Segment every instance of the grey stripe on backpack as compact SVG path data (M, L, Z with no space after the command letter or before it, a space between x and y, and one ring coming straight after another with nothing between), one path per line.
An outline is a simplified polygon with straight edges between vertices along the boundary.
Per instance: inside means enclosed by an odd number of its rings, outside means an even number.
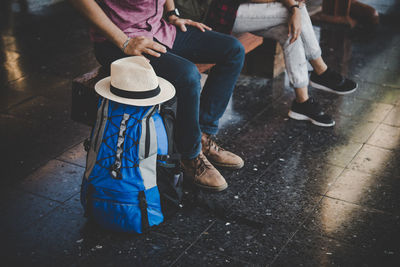
M156 176L157 150L157 139L155 126L154 121L152 117L157 107L153 107L145 116L142 121L142 131L139 143L139 169L142 175L145 188L148 189L153 187L157 185Z

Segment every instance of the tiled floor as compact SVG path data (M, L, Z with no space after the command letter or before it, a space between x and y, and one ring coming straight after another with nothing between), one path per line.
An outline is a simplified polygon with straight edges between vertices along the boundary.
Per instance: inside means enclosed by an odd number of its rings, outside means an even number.
M0 166L1 255L4 266L171 266L221 266L400 266L400 260L400 99L400 59L399 2L392 0L380 1L368 0L381 14L381 25L374 29L364 27L353 30L329 26L316 27L327 64L360 82L358 92L348 96L337 96L311 89L311 94L335 117L336 125L333 129L323 129L306 123L289 120L286 115L294 95L284 74L274 80L241 75L231 102L222 122L218 139L227 148L240 154L246 161L245 168L234 172L222 171L231 187L219 194L198 193L196 203L171 216L161 225L146 235L124 235L107 232L86 221L79 200L79 187L85 163L82 141L88 136L90 129L70 120L71 79L97 66L87 35L87 25L66 2L37 9L39 1L28 1L36 11L29 12L19 7L22 2L1 1L0 30L0 150L2 154Z

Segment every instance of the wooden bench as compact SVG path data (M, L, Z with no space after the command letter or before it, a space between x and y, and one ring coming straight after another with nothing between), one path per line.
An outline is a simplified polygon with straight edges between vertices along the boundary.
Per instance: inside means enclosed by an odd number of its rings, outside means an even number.
M97 96L94 89L94 85L101 79L109 75L102 67L97 67L92 71L74 79L72 83L72 103L71 116L72 120L92 126L95 120L96 114L98 97ZM276 42L269 39L263 40L263 38L249 33L244 33L236 36L244 46L246 54L258 48L263 55L261 58L263 66L260 67L258 62L261 56L247 57L245 63L244 72L255 72L262 75L274 77L282 72L284 68L283 57L280 47ZM202 74L212 68L216 64L196 64L199 70ZM262 71L266 67L270 70Z

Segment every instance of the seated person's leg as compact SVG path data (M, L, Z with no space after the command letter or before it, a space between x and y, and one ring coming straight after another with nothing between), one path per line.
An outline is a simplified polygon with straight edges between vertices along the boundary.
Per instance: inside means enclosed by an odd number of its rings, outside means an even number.
M148 56L155 71L159 76L171 82L175 86L178 102L176 124L176 141L178 150L182 155L182 164L185 174L185 178L191 178L197 186L211 190L218 191L224 190L227 186L225 179L214 167L201 152L201 133L199 121L200 97L201 86L200 81L200 74L196 66L191 62L168 51L166 54L162 54L159 58Z
M211 136L217 133L218 129L218 121L224 113L243 65L244 57L244 49L240 42L235 38L229 35L222 34L211 31L202 32L192 27L188 27L188 31L184 33L179 31L172 51L173 52L196 63L216 63L216 65L211 71L201 94L199 121L201 130L203 134L202 141L203 152L212 163L219 166L235 169L241 168L244 164L241 158L228 151L221 149L216 145Z
M329 68L325 63L321 56L321 49L315 35L310 17L305 6L300 7L301 12L302 30L301 35L301 39L303 43L306 57L310 62L314 69L312 73L310 78L311 84L315 88L342 95L351 93L355 91L358 85L353 81L349 79L343 77L338 73Z
M290 82L295 89L296 97L289 112L289 116L294 119L303 120L310 120L316 125L328 127L335 125L331 117L325 114L317 104L314 99L309 98L308 93L308 83L309 85L307 62L305 48L301 37L291 44L290 43L291 36L287 35L289 31L287 22L289 18L289 13L286 7L280 3L272 3L268 4L245 4L240 6L233 30L236 31L240 30L244 31L251 29L254 34L273 39L278 41L281 45L283 49L286 69Z
M330 115L325 114L316 101L308 96L308 83L309 85L308 71L304 45L301 38L297 39L294 43L290 44L290 37L287 36L288 28L286 24L284 25L276 26L264 32L263 36L275 39L279 41L283 49L286 69L289 79L295 90L296 98L293 102L290 110L288 114L290 118L298 120L310 120L313 124L324 127L330 127L336 124Z

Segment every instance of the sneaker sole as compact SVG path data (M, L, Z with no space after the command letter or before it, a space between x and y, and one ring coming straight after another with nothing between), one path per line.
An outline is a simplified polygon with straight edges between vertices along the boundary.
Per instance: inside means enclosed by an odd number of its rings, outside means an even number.
M332 93L340 95L344 95L352 93L356 91L358 87L358 83L355 88L349 91L343 92L337 91L322 85L315 83L311 81L310 80L310 85L315 88L321 90Z
M331 123L330 124L324 123L319 122L305 115L295 112L291 110L290 110L288 114L289 117L296 120L310 121L312 124L323 127L331 127L335 125L335 121L334 121Z
M213 165L219 167L227 169L236 170L243 168L244 164L244 162L241 163L243 164L237 165L233 165L221 163L214 162L209 160Z

